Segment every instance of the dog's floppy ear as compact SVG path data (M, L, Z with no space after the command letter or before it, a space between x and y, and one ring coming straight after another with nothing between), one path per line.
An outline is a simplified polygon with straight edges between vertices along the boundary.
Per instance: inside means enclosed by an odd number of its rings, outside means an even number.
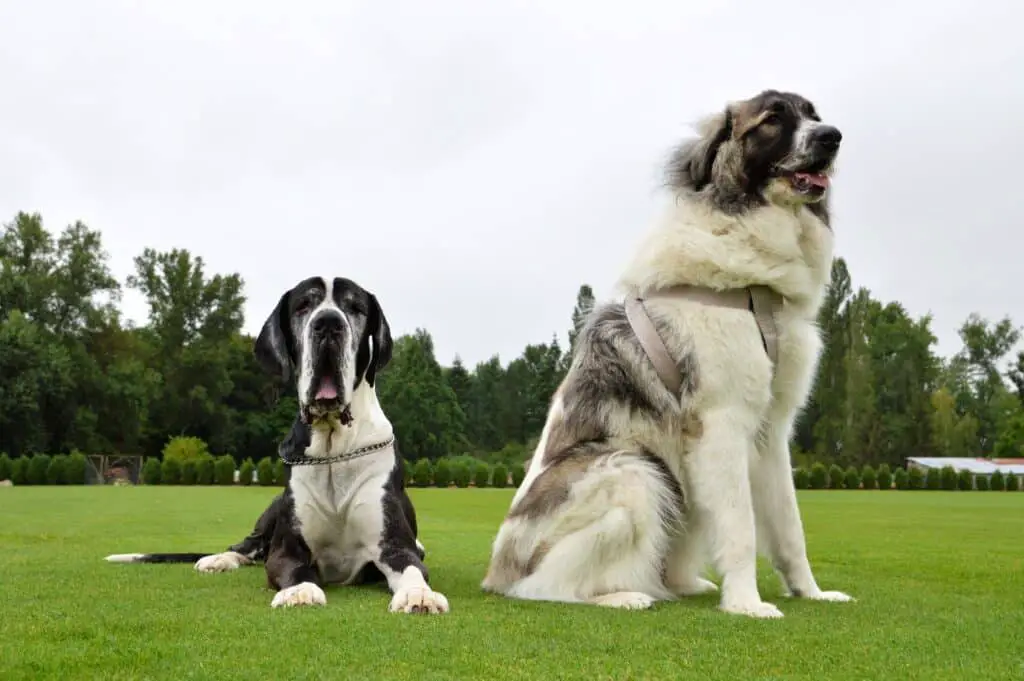
M712 181L712 174L715 158L721 145L729 138L732 132L733 116L729 108L708 118L701 122L698 126L700 137L685 142L674 151L668 162L668 182L674 189L688 189L699 191Z
M390 362L392 355L392 339L389 324L377 299L373 294L369 294L369 308L365 335L357 353L356 372L358 381L364 374L368 385L373 386L377 374ZM372 349L370 345L372 340Z
M294 371L294 365L291 354L292 345L291 336L291 328L288 322L288 308L290 292L286 292L281 298L277 305L264 324L254 344L254 354L258 362L268 373L277 375L282 381L287 382L292 379Z

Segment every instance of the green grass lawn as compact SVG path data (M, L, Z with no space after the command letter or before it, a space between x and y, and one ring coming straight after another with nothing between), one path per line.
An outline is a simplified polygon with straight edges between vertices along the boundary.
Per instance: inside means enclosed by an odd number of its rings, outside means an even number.
M714 596L657 605L651 611L618 611L594 607L511 601L479 592L491 540L512 495L508 490L413 490L434 587L448 595L453 611L438 618L387 613L387 592L375 587L332 587L324 608L271 609L262 565L226 574L198 574L188 565L110 565L101 559L109 553L154 550L219 550L245 535L276 489L24 487L0 490L0 679L384 679L698 679L738 681L753 679L978 679L1024 679L1024 493L868 492L802 492L801 497L812 563L822 588L843 590L859 598L852 605L781 601L778 580L762 566L762 596L779 604L786 618L761 622L718 613Z

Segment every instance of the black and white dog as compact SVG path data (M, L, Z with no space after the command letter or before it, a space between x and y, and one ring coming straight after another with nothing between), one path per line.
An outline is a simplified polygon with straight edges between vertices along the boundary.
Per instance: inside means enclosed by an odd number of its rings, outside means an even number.
M385 580L393 595L389 610L407 613L445 613L450 609L445 596L429 587L424 548L418 540L415 511L405 491L402 461L397 452L392 425L380 406L374 389L375 376L391 359L392 341L388 324L376 297L348 278L316 277L304 280L283 295L255 342L254 354L263 366L286 381L296 381L300 413L278 450L289 469L289 485L259 517L251 534L222 553L117 554L105 558L112 563L193 563L199 572L221 572L264 561L269 586L277 591L271 607L326 604L323 585Z

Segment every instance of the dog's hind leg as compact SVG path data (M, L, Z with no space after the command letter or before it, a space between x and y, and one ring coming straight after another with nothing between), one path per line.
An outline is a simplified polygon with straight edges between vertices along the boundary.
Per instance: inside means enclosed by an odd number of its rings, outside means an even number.
M578 603L630 609L649 608L655 601L673 598L662 582L662 568L669 541L670 529L677 517L680 500L677 484L659 459L626 452L596 458L583 475L571 485L568 500L541 516L515 515L507 519L496 541L491 567L482 587L518 599ZM521 503L535 503L528 492Z
M239 542L231 546L224 552L205 556L195 561L194 570L207 573L231 571L245 565L252 565L266 558L278 519L284 507L284 492L274 498L257 520L251 533Z

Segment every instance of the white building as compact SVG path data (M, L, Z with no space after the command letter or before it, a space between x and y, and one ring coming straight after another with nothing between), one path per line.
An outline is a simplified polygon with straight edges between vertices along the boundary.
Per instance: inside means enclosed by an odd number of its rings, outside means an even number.
M1013 473L1019 478L1024 478L1024 459L993 459L958 457L907 457L907 470L917 467L925 473L929 469L940 469L946 466L950 466L959 473L962 470L966 470L977 476L991 477L994 472L1001 471L1004 476Z

